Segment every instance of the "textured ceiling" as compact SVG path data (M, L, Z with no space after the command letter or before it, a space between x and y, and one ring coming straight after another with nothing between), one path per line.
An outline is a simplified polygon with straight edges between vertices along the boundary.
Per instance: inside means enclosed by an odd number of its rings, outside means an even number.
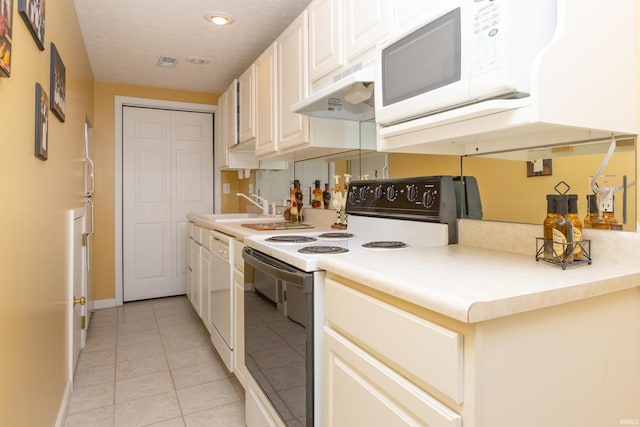
M158 87L219 93L223 92L233 79L241 74L310 2L310 0L74 0L83 38L95 80ZM223 12L235 18L234 24L221 27L208 23L203 16L206 12ZM160 56L169 56L179 59L175 68L166 68L156 65ZM202 57L210 61L207 65L194 65L185 61L188 56Z

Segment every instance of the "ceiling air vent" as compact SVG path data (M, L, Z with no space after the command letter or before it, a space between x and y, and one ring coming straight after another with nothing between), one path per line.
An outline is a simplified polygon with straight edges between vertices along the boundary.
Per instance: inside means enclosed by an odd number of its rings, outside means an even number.
M157 65L164 67L171 68L175 66L178 60L177 58L166 56L160 56L158 60Z

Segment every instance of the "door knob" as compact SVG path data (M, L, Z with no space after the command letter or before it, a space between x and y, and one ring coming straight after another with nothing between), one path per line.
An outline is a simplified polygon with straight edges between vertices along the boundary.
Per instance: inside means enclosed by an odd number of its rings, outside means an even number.
M77 298L74 296L73 302L74 308L76 304L85 305L86 303L86 299L84 296L79 298Z

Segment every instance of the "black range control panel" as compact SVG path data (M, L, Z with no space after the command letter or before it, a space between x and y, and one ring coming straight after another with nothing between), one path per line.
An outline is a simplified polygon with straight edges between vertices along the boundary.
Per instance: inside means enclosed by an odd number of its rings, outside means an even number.
M456 198L453 180L453 176L425 176L419 177L396 179L352 181L348 188L346 206L347 213L354 215L370 216L443 223L449 224L450 232L450 243L455 234L457 218L456 213Z

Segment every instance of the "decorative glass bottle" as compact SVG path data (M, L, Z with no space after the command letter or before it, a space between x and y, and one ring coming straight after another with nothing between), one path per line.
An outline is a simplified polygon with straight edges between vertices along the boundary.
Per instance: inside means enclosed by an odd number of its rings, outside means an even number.
M556 210L556 195L550 194L546 196L547 200L547 215L543 222L543 235L545 240L544 253L544 259L554 259L553 250L553 223L557 217Z
M573 237L574 247L573 252L574 260L580 260L584 259L583 247L581 243L583 239L583 225L579 218L578 213L578 196L575 194L569 194L568 197L568 217L571 221L573 228Z
M565 195L558 195L556 198L556 216L552 224L553 252L555 257L560 259L558 260L562 262L568 263L573 261L573 226L570 219L568 217L568 197Z

